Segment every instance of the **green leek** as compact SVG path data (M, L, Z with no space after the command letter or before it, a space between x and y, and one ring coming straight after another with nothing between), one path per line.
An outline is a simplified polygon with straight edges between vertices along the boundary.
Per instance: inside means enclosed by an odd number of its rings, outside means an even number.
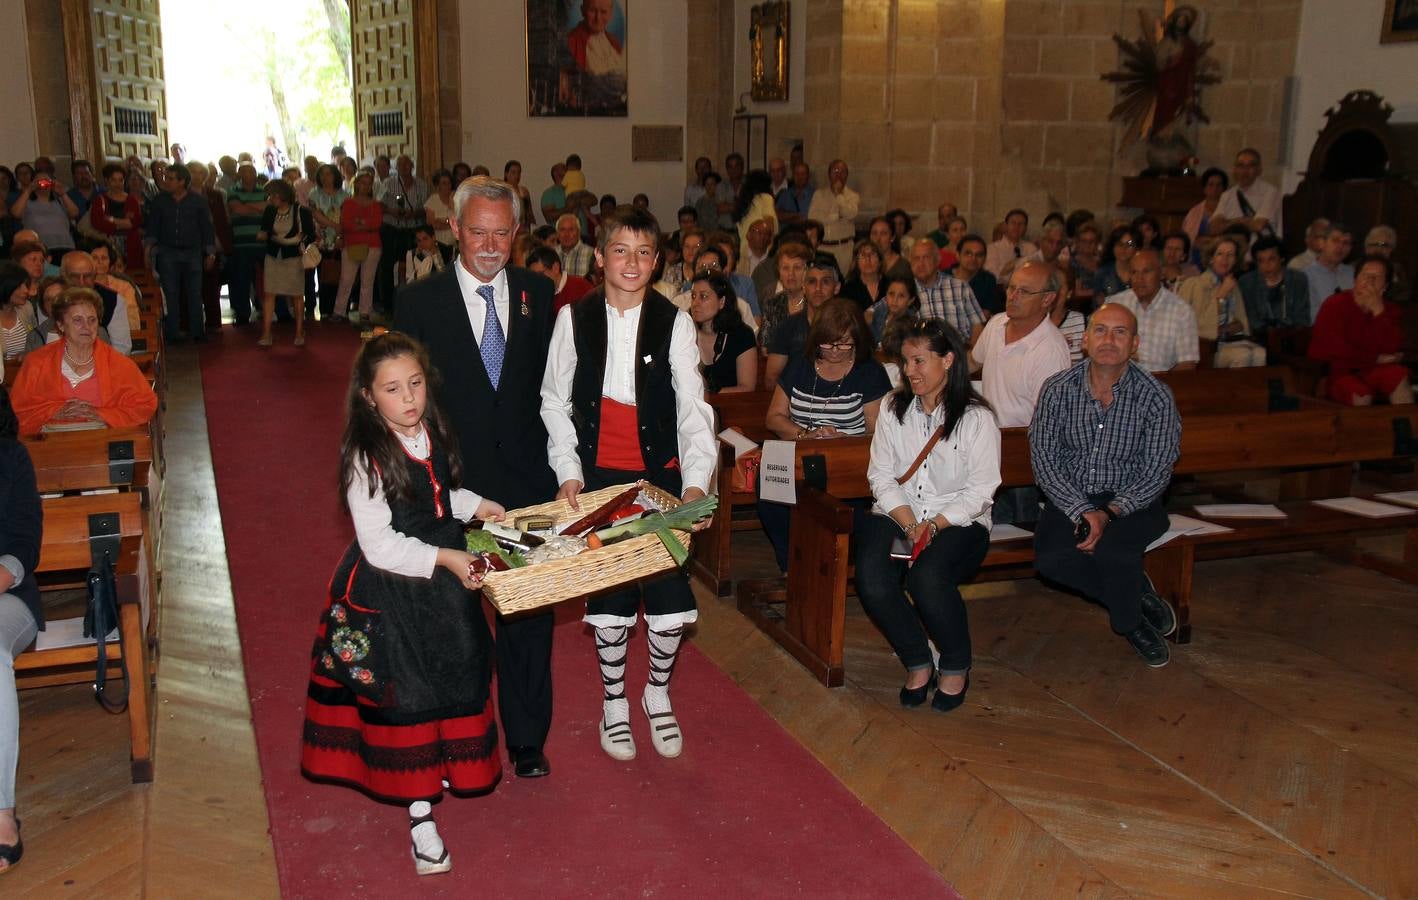
M657 535L678 566L684 566L688 559L688 552L683 543L673 534L673 530L689 531L695 523L713 514L718 504L718 497L712 494L667 511L656 511L626 523L609 527L596 532L596 536L606 544L619 539L652 533Z

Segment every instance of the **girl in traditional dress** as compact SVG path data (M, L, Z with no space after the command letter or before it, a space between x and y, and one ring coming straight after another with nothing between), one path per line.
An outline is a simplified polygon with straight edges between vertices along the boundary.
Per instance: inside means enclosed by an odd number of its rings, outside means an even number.
M436 830L429 805L447 789L457 794L489 791L501 777L497 734L489 689L492 642L476 591L481 585L464 542L462 522L472 517L495 520L505 514L502 506L461 488L459 455L446 421L429 394L430 366L423 346L403 335L390 332L367 342L356 361L348 395L348 419L341 446L340 490L354 523L356 536L334 572L315 641L303 737L302 770L309 778L346 784L383 801L409 805L414 863L420 875L450 871L451 858Z

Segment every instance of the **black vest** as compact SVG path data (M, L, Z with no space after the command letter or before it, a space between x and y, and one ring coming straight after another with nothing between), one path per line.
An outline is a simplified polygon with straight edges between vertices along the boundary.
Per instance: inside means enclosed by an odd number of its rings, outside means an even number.
M675 395L669 358L671 336L678 309L654 289L647 291L641 307L635 355L636 410L641 453L647 472L656 473L678 456L678 442ZM595 467L599 438L601 401L608 347L607 310L603 289L598 289L571 306L574 344L578 358L572 385L572 418L578 437L577 452L586 469Z

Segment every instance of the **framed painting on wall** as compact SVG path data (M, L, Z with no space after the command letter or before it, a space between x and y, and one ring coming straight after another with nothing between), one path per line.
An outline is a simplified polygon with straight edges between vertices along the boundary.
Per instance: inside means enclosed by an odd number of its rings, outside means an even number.
M1384 16L1380 39L1381 43L1389 43L1411 41L1418 41L1418 0L1386 0Z
M627 0L526 0L526 17L529 117L624 117L628 115Z

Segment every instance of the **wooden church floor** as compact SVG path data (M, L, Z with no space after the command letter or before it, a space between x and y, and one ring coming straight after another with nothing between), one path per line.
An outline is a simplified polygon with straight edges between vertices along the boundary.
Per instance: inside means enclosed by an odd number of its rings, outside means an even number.
M827 691L724 601L701 597L702 618L694 642L967 897L1134 896L1418 896L1418 730L1413 677L1418 673L1418 590L1311 553L1204 563L1198 568L1194 639L1162 670L1148 670L1108 628L1103 611L1029 580L968 587L976 659L968 703L951 715L898 707L899 665L853 599L849 604L845 688ZM156 780L151 786L128 784L126 719L100 712L86 686L24 691L18 802L27 840L24 863L0 881L4 896L271 897L278 890L238 645L195 355L186 347L171 353L165 510L163 640L157 693ZM762 535L739 532L733 549L751 575L772 566Z

